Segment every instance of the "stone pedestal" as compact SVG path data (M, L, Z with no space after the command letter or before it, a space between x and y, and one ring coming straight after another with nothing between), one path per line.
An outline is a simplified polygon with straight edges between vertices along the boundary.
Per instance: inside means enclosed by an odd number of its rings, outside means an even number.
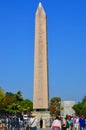
M37 118L40 120L42 117L43 123L43 128L50 128L51 124L51 119L50 112L48 111L37 111L33 112L35 113ZM40 123L38 127L39 129L40 127Z

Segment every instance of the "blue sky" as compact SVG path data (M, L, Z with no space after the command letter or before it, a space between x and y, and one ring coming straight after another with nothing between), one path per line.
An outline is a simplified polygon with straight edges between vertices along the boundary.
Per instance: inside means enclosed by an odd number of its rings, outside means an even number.
M47 16L48 39L48 47L49 81L49 96L50 100L51 98L56 96L61 97L62 100L68 100L81 101L82 99L86 94L86 0L30 0L0 0L0 85L4 90L6 92L11 92L15 93L20 90L25 98L27 98L31 100L33 100L33 81L34 71L33 73L34 65L34 43L35 21L35 13L38 6L38 3L41 2L43 6Z

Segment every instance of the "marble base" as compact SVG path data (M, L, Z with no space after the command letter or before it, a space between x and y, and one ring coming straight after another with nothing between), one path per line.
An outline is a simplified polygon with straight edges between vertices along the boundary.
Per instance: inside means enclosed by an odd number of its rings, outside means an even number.
M43 121L43 128L50 128L51 124L51 116L49 111L35 111L33 112L37 115L36 116L40 121L41 117ZM40 123L38 127L39 129L40 127Z

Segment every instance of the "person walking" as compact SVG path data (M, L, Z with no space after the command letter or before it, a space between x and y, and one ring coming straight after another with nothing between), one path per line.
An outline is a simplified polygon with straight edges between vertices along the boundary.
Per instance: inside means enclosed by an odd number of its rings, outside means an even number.
M67 128L67 123L65 118L63 117L61 117L61 122L62 130L66 130Z
M79 130L79 117L78 116L74 116L73 124L74 126L74 130Z
M72 123L71 116L69 114L66 118L67 126L67 130L72 130L72 129L73 125L72 127L73 121Z
M20 129L18 130L24 130L24 121L22 116L21 115L19 123Z
M55 115L53 115L53 119L52 126L51 125L52 130L61 130L61 122L59 118Z
M84 115L81 115L81 117L79 119L80 130L85 130L85 120Z

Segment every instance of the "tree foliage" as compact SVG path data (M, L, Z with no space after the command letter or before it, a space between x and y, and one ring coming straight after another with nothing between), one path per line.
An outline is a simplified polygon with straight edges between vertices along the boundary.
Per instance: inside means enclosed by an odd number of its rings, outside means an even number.
M5 96L5 94L2 88L0 86L0 103L2 101Z
M6 111L10 113L15 113L13 114L18 113L27 112L32 110L33 108L33 104L30 100L26 99L24 100L23 100L20 102L15 102L9 105L8 106L6 109Z
M56 113L54 114L60 115L60 110L61 102L61 98L59 97L53 97L50 101L50 105L49 106L51 114Z
M22 113L23 111L27 111L25 112L30 111L33 109L33 105L32 101L31 101L27 99L24 100L22 95L21 91L16 92L18 93L6 92L5 94L3 90L0 86L0 111L3 111L7 113L14 113L14 114L18 113Z
M73 108L75 111L76 115L79 115L84 114L86 118L86 97L85 95L81 102L79 102L73 106Z
M4 99L5 95L4 91L0 86L0 110L2 110L2 103Z
M86 96L84 96L83 100L82 98L82 103L86 103Z
M18 91L15 95L16 101L23 101L23 97L21 91Z
M13 95L6 94L3 100L3 104L2 102L4 108L5 107L6 107L11 104L15 102L15 96Z

